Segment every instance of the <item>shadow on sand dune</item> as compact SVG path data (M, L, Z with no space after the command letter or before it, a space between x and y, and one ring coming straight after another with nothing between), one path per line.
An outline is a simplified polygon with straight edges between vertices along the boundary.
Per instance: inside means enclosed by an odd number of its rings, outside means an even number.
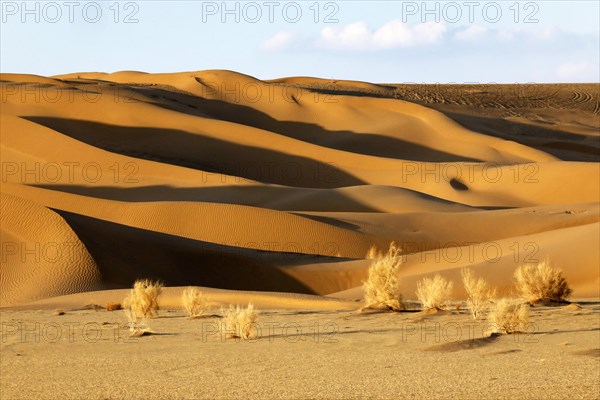
M104 124L90 121L44 117L23 117L30 121L47 127L80 141L104 150L128 156L201 170L209 173L222 174L268 183L299 187L328 188L360 185L365 182L338 168L335 164L271 150L266 147L255 147L242 145L180 130L142 127L130 127Z
M250 248L229 246L194 240L153 231L144 230L60 210L53 210L63 217L84 244L100 269L103 283L107 289L128 288L138 278L160 279L168 286L178 286L195 285L226 289L284 292L314 294L311 289L282 271L280 267L302 264L336 262L342 261L347 259L294 253L261 251Z
M243 205L266 208L283 211L314 211L320 211L343 212L379 212L379 211L335 190L326 190L322 202L311 207L313 201L301 202L312 194L318 195L321 189L277 186L218 186L179 188L164 185L135 187L92 186L43 184L32 186L68 193L109 200L134 202L176 201L206 202ZM292 199L298 195L300 199L297 203ZM286 205L291 203L294 209L290 209ZM301 207L300 203L307 203L307 207Z
M477 162L481 160L452 154L437 150L411 142L378 134L345 130L334 131L325 129L317 124L293 121L280 121L265 113L248 106L237 104L216 99L209 99L178 91L174 92L156 87L140 87L133 85L124 85L126 90L138 94L132 101L144 101L155 106L194 116L207 117L253 127L268 131L306 142L333 149L373 156L416 161L443 162ZM304 98L296 99L294 104L301 109L303 102L315 101L309 94ZM357 92L351 92L346 94L357 96ZM360 94L364 97L374 97L367 94ZM286 98L281 102L293 101ZM334 107L331 112L336 112Z
M583 135L561 131L557 129L550 129L539 126L512 121L497 117L485 116L476 116L471 113L450 112L431 105L426 105L439 111L468 129L488 135L516 142L545 152L565 161L600 161L600 142L595 138L589 140Z
M302 141L333 149L373 156L416 161L441 162L477 162L482 160L456 155L427 147L420 144L378 134L346 130L334 131L325 129L318 125L309 123L292 121L279 121L267 114L250 107L218 100L207 99L191 96L187 96L177 103L186 102L194 107L174 107L167 103L154 103L155 105L194 115L209 116L221 120L254 127L276 133ZM185 96L184 94L165 92L166 100L176 101L176 96ZM302 100L300 99L297 104L302 108ZM196 109L201 113L193 113Z

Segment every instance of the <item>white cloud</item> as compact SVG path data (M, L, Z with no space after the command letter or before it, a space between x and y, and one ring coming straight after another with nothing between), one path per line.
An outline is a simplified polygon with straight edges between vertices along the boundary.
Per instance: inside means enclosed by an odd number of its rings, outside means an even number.
M489 30L485 27L477 25L472 25L468 27L457 31L454 36L458 40L468 42L473 42L481 40Z
M577 62L568 62L560 64L555 70L556 76L561 79L574 80L580 81L590 79L587 77L592 77L593 79L597 79L598 73L598 68L593 66L592 63L585 61L581 61Z
M554 27L545 27L547 28L536 29L532 29L529 33L532 39L536 40L545 41L553 39L561 34L560 30Z
M501 41L510 41L514 39L517 32L516 30L510 29L498 29L496 33L496 37Z
M324 28L321 32L320 36L317 41L317 46L337 50L375 50L396 48L438 43L442 40L443 36L447 29L444 24L430 22L414 25L409 25L399 20L392 20L376 30L370 29L366 22L362 21L345 26L341 28Z
M496 29L478 25L473 25L466 27L458 27L454 32L453 38L460 42L473 43L482 42L491 43L501 43L519 41L523 41L539 43L542 42L547 43L567 34L554 28L531 28L527 29L519 28L502 28Z
M319 41L325 47L337 47L346 48L363 49L368 47L369 38L371 34L366 22L356 22L358 23L351 24L339 29L329 27L322 29Z
M296 35L292 32L282 31L275 34L275 35L268 39L260 46L262 50L267 51L279 51L288 48L292 42Z

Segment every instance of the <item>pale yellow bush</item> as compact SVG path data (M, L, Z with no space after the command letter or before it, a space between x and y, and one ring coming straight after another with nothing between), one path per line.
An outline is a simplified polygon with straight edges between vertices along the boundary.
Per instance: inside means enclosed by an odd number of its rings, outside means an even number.
M533 303L540 301L546 301L563 302L571 295L572 291L563 275L562 270L551 267L549 261L548 260L535 264L526 264L518 267L514 274L517 289L522 297Z
M482 277L476 278L471 269L466 268L462 270L462 278L465 289L468 295L467 304L474 319L477 319L481 314L482 310L489 305L491 300L495 297L496 290L490 287Z
M488 316L488 321L491 325L494 332L499 333L505 333L509 334L525 330L527 326L529 318L529 307L517 299L499 299L491 310Z
M368 271L368 277L363 286L365 308L386 308L397 311L404 309L399 286L400 281L398 277L399 269L402 263L401 252L400 247L395 243L391 243L387 253L383 254L372 247L367 256L372 261Z
M222 332L226 334L230 338L240 338L245 340L255 338L257 334L256 322L258 315L254 310L254 307L250 302L245 309L240 307L239 305L235 307L232 304L223 314L223 321L221 326Z
M417 289L416 293L419 300L422 304L423 309L427 310L430 309L444 309L447 305L450 299L453 287L453 283L448 281L438 274L437 274L432 278L423 278L423 281L417 283Z
M183 290L181 299L183 307L186 311L190 318L197 318L201 316L205 311L208 305L208 300L204 295L198 288L194 287L189 287Z
M123 307L131 321L136 321L141 318L153 317L157 316L158 304L158 298L162 291L163 287L160 282L154 282L147 279L135 281L133 287L128 295L123 302Z

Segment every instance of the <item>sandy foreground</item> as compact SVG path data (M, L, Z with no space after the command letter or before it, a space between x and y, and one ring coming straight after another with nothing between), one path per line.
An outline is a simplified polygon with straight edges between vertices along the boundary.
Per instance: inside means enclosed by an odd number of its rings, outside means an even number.
M159 399L266 398L435 398L468 399L524 398L595 399L600 391L599 301L580 301L579 306L533 308L528 333L490 337L484 320L473 320L468 312L459 310L427 314L419 311L402 313L358 312L354 310L301 310L263 309L257 321L261 334L256 340L244 341L226 338L217 332L220 310L209 310L204 318L189 320L180 309L163 309L158 318L146 322L155 335L130 338L124 326L126 319L122 311L67 310L64 315L54 315L52 310L2 311L2 399L46 398L71 399L155 398Z
M399 85L295 77L266 81L229 70L157 74L127 71L115 73L79 73L50 77L2 73L0 80L1 109L0 312L2 323L1 398L392 398L598 398L600 374L600 248L600 100L597 84L515 85ZM534 307L530 333L493 337L474 321L464 309L460 270L468 266L497 290L499 296L515 296L513 274L518 265L546 260L562 269L580 307ZM372 245L384 251L393 240L402 247L401 292L416 310L416 283L436 273L454 282L453 300L463 308L431 315L417 312L357 314L370 261L365 257ZM155 335L128 340L123 311L90 310L85 306L121 302L134 281L140 278L160 279L165 285L160 316L148 322ZM221 307L250 302L258 307L261 336L253 342L222 341L211 329L218 325ZM214 302L211 314L199 320L185 319L179 305L182 286L201 286Z

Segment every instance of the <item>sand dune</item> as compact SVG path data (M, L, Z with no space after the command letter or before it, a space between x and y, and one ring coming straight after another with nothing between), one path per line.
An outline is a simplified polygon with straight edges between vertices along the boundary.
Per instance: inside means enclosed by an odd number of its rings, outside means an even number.
M42 298L97 289L102 287L100 273L94 260L78 237L60 216L48 208L21 198L2 193L0 210L2 249L2 273L0 280L2 291L1 301L3 306L22 303Z
M505 293L511 290L511 274L520 263L548 257L564 269L577 297L600 297L598 264L600 169L597 162L597 106L593 107L594 95L573 97L572 93L590 93L591 85L569 85L554 89L542 85L537 88L549 94L543 109L537 96L514 99L505 87L491 99L488 88L465 86L444 89L295 77L264 81L232 71L205 71L170 74L150 74L129 71L114 73L80 73L49 77L1 74L2 244L0 299L3 308L38 301L53 304L84 302L89 291L128 288L137 277L161 278L168 286L198 285L233 292L218 292L222 303L254 299L269 308L292 302L296 308L343 308L354 303L299 296L309 294L359 298L369 261L364 258L371 245L384 249L392 240L401 243L407 254L402 273L404 291L411 297L417 279L436 271L457 281L462 267L471 266ZM41 249L55 244L76 243L72 251L56 262L42 256ZM255 291L293 293L297 295L260 295ZM460 285L455 285L455 297L465 296ZM76 297L50 299L64 294ZM43 261L30 262L35 255Z
M600 280L600 272L593 268L582 268L582 265L598 265L600 258L597 251L588 251L600 240L599 223L561 229L525 236L516 236L511 238L452 247L452 243L407 255L400 274L402 278L401 290L410 298L415 298L416 283L425 276L437 273L455 282L461 282L461 268L472 267L478 275L483 277L497 288L501 296L516 296L512 281L515 265L549 259L563 270L575 292L580 296L593 298L597 297ZM362 298L362 289L358 284L367 277L368 259L344 263L330 264L323 274L345 277L336 282L340 290L330 294L334 297L357 299ZM311 266L291 267L291 274L304 281L316 291L325 287L320 278L312 279L315 274ZM465 298L466 294L461 284L456 284L453 295L457 298ZM331 290L334 285L328 282L327 290ZM566 253L563 249L564 245L572 250ZM351 290L344 289L354 286Z

